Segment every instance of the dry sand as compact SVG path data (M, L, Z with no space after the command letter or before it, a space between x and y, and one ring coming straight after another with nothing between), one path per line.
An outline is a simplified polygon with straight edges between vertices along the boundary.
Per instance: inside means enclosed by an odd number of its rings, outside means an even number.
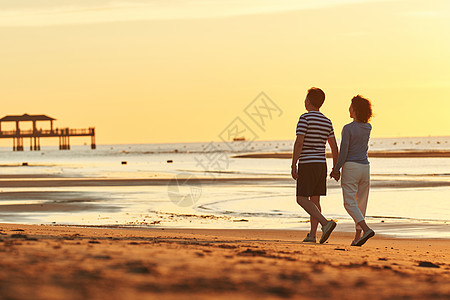
M350 247L351 235L343 233L334 233L327 244L303 244L299 241L305 236L305 232L282 230L230 230L113 228L48 226L12 224L0 224L0 299L250 299L276 299L280 298L313 299L450 299L450 240L394 239L377 236L362 247Z

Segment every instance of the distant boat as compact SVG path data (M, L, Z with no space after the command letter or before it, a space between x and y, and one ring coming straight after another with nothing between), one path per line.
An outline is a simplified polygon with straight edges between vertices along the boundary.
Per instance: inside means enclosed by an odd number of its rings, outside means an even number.
M237 138L233 138L233 141L246 141L245 137L239 137Z

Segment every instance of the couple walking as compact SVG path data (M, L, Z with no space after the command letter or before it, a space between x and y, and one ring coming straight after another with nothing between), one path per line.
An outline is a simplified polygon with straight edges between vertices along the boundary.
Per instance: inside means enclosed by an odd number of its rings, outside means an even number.
M370 180L370 169L367 155L371 126L368 122L372 115L371 102L359 95L352 98L349 112L353 121L343 127L339 152L331 121L319 111L325 99L325 93L320 88L310 88L305 99L305 107L308 112L301 116L297 125L291 170L292 178L297 181L296 195L298 204L310 215L311 225L310 231L303 242L316 242L316 235L318 224L322 225L322 235L319 243L325 243L336 226L336 221L328 220L321 214L320 196L326 196L326 187L327 169L325 151L327 140L331 149L334 167L329 175L337 181L341 180L345 208L355 222L356 231L352 246L361 246L369 239L375 235L374 231L368 227L365 221L365 216L369 192Z

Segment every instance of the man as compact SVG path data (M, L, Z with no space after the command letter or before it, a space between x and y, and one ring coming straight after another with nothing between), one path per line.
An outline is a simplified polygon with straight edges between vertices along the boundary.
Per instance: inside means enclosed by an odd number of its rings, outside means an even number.
M316 242L316 235L318 223L322 224L322 229L323 233L319 242L322 244L327 240L336 226L336 222L332 220L328 221L321 213L320 196L326 196L326 187L327 169L325 151L327 140L331 148L333 157L333 165L336 164L338 157L338 149L331 121L319 111L324 102L325 98L324 92L318 88L311 88L308 91L305 101L305 107L308 112L301 116L297 125L296 136L296 140L294 145L291 172L293 179L297 181L297 191L296 189L297 203L310 215L311 225L310 232L304 240L304 242Z

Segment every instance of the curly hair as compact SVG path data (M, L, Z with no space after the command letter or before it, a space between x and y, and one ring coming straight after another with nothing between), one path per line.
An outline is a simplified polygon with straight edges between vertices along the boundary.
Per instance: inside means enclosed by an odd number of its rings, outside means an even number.
M352 106L358 120L359 121L367 124L373 115L372 110L372 106L371 101L359 95L356 96L351 99L352 104Z

